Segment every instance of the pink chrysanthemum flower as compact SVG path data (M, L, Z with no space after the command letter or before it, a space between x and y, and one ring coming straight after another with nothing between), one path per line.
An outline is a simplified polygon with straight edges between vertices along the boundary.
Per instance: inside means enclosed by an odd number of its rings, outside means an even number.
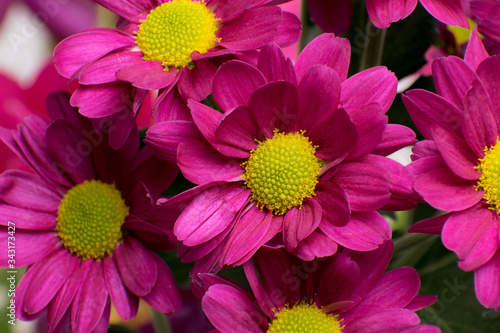
M362 251L372 250L391 237L390 227L376 209L406 209L415 207L404 198L411 193L411 182L401 164L382 156L414 142L414 133L406 127L387 125L386 113L395 95L397 80L385 67L375 67L346 79L350 53L349 41L325 33L311 42L301 53L294 67L277 46L268 46L261 51L257 68L237 60L221 66L214 80L213 95L223 114L191 99L188 103L195 123L178 121L158 123L148 130L146 142L165 158L172 158L174 144L182 141L177 148L177 159L184 176L200 186L160 203L165 207L184 208L188 200L193 199L176 220L174 232L182 243L179 253L187 262L197 260L199 271L210 270L217 261L219 266L243 264L261 246L272 239L305 260L335 254L338 245Z
M477 298L485 307L500 308L500 251L499 247L500 205L500 154L500 108L498 102L500 98L500 56L489 57L474 29L463 60L452 56L435 60L432 67L437 94L421 90L414 90L407 92L403 99L412 118L426 140L416 144L413 153L413 161L409 166L413 171L415 179L414 187L424 200L437 209L449 212L442 215L419 222L412 227L409 231L437 234L442 234L443 245L457 254L459 267L466 271L475 271L475 285Z
M366 0L366 8L371 21L377 28L388 28L391 23L404 19L414 11L419 1L430 14L438 20L449 25L459 26L468 28L469 24L463 7L462 0ZM333 31L336 29L340 32L346 31L349 27L352 21L352 0L335 1L307 0L309 7L314 19L320 27L326 31Z
M19 283L15 292L16 316L23 320L33 320L47 311L48 331L106 332L109 320L111 301L121 317L128 321L136 316L140 297L160 312L172 312L180 307L180 298L171 273L165 262L154 251L175 249L173 235L160 230L154 223L161 217L155 207L154 201L176 176L177 168L156 158L148 148L139 150L139 137L137 129L132 132L121 150L112 150L107 143L107 132L98 130L85 118L69 105L69 96L62 93L50 95L47 104L51 122L37 115L26 118L14 132L0 127L0 138L30 166L35 173L13 170L4 172L0 177L0 242L5 249L8 244L15 244L15 257L8 256L8 251L1 251L0 266L12 269L28 266L27 271Z
M271 42L275 42L283 46L290 45L299 38L301 26L297 16L282 10L270 0L201 0L95 0L100 4L117 14L125 21L120 30L100 28L92 29L65 39L54 50L54 62L62 76L79 80L82 85L71 98L72 105L79 107L82 114L92 118L112 115L123 109L124 105L133 106L136 111L147 91L161 89L155 108L158 112L157 117L164 119L180 117L179 115L171 115L171 109L177 112L177 103L190 99L201 100L211 93L212 80L218 65L230 56L248 59L253 58L256 50Z
M403 267L384 273L390 260L393 246L390 240L376 250L368 252L353 252L345 249L330 257L307 262L301 261L291 257L281 250L262 247L253 258L257 271L250 261L244 264L244 269L252 291L251 293L236 283L217 275L206 273L195 276L191 285L193 291L201 301L205 313L218 332L225 333L239 332L246 333L273 333L296 332L313 333L426 332L440 332L439 328L429 325L421 325L416 311L432 304L436 301L436 296L416 296L421 286L418 274L413 268Z

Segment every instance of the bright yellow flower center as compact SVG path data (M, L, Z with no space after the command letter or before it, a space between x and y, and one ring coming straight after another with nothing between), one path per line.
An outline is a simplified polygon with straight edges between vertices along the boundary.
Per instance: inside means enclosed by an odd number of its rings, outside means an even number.
M272 320L266 333L341 333L344 326L338 321L338 316L326 314L322 310L317 308L314 304L308 304L303 302L290 308L287 307L279 310L276 314L276 318Z
M485 150L485 158L479 159L480 163L476 168L481 174L477 184L476 189L485 191L484 198L491 206L491 208L499 212L500 204L500 142L497 138L496 144L490 148L486 147Z
M139 26L136 42L144 55L142 59L160 61L167 71L172 66L179 68L192 65L191 53L197 51L201 54L206 52L215 46L215 43L220 40L216 36L219 26L218 21L213 14L207 7L203 1L187 0L172 0L172 1L164 3L152 10L147 17Z
M318 174L325 162L314 155L316 147L313 146L307 137L303 136L304 132L283 134L274 129L274 137L259 143L258 147L252 150L249 158L241 165L245 170L243 175L246 179L245 186L251 190L252 200L257 202L260 208L267 207L277 215L283 215L293 207L301 207L304 199L315 195L314 189L318 181Z
M104 183L98 180L90 180L79 184L68 190L61 202L58 209L56 229L63 245L72 253L84 260L92 258L99 260L107 254L111 256L114 251L116 244L122 241L122 234L121 227L129 210L122 198L120 191L116 189L115 185Z

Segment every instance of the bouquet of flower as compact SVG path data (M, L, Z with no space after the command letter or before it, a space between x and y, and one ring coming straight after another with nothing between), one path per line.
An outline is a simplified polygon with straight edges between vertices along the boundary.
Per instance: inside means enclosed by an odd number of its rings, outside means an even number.
M4 166L0 178L0 265L8 276L7 326L37 319L40 332L191 332L253 333L316 332L358 333L383 332L500 332L500 118L500 2L493 0L412 1L244 0L94 0L101 10L117 18L115 26L84 28L63 38L53 49L53 65L62 81L38 80L34 86L44 86L45 109L9 81L20 105L28 105L21 111L1 105L0 113L18 115L0 122L0 139L20 160ZM130 325L141 314L140 305L152 311L145 315L150 328ZM63 11L57 0L42 2L54 11Z

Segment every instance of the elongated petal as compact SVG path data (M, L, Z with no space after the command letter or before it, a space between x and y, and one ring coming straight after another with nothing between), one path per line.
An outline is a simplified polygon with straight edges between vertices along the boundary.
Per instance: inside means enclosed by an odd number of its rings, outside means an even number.
M12 252L6 251L2 251L5 253L0 253L0 267L10 267L13 262L14 262L15 267L21 267L37 263L45 257L49 256L60 247L59 239L56 235L56 230L40 231L18 229L18 225L11 222L11 227L0 227L0 244L6 249L14 249L15 255L14 259L12 259ZM13 227L14 224L16 228Z
M323 182L318 183L315 190L316 196L315 198L321 206L323 219L329 224L340 226L344 225L348 222L350 214L350 209L348 197L345 191L340 185L333 181Z
M500 251L497 250L494 256L486 263L475 271L475 277L474 282L476 295L479 301L483 306L497 310L500 308L500 281L498 278L500 275Z
M432 128L432 134L437 146L440 151L443 158L448 166L455 174L461 178L469 180L476 180L480 177L480 173L475 168L479 163L478 158L462 138L451 133L439 126L434 125Z
M392 22L395 22L405 18L412 13L416 6L418 1L416 0L399 0L395 1L383 0L367 0L366 3L367 10L371 21L376 27L381 28L388 28Z
M483 204L478 204L462 212L457 212L451 215L446 222L443 228L442 235L443 244L449 249L457 253L459 260L459 267L466 271L470 271L476 269L489 260L494 254L498 248L499 242L498 236L499 226L499 218L496 212L489 209Z
M94 28L86 31L82 33L71 36L67 38L57 45L54 51L54 63L58 72L63 76L67 78L71 77L81 68L91 62L117 49L135 45L135 40L133 37L114 29L100 28Z
M375 67L365 70L350 77L344 82L342 83L341 92L341 104L348 112L364 106L373 102L378 103L382 106L383 110L387 111L395 98L397 87L397 79L393 73L387 70L387 68L379 66L381 67Z
M94 62L86 66L79 72L78 77L80 84L88 85L93 84L99 84L113 82L118 80L116 72L125 67L131 66L142 61L143 52L131 51L119 52L109 54Z
M343 38L339 38L332 34L322 34L307 44L300 54L295 65L295 69L297 74L297 79L300 81L307 70L311 67L318 64L322 64L332 68L336 71L342 83L346 79L349 66L351 49L348 39Z
M233 60L222 64L214 77L212 94L218 106L225 112L226 112L240 105L248 105L251 94L258 88L265 84L266 80L262 73L254 67L244 62L237 60Z
M250 151L258 147L258 144L256 140L261 134L259 129L252 116L250 109L245 106L239 106L225 114L218 127L215 133L215 137L219 143L217 146L231 156L235 157L246 158L250 156ZM225 149L221 147L223 145L228 146Z
M408 233L422 233L440 235L442 231L443 227L447 220L453 213L447 213L419 221L409 228Z
M217 141L215 139L215 131L219 122L223 115L219 112L211 108L193 100L188 100L188 106L191 111L192 117L199 130L202 134L214 147L217 145Z
M465 13L463 7L461 0L442 0L438 1L424 0L420 0L421 3L428 12L440 21L446 24L459 26L465 28L469 28L469 24Z
M397 151L398 150L416 143L415 134L411 129L405 126L397 124L387 124L384 132L380 141L376 147L377 148L371 152L374 154L386 156Z
M224 24L218 31L217 36L221 38L219 44L229 49L240 51L247 51L259 48L272 41L276 35L281 21L281 8L274 6L265 6L249 9L244 12L235 19ZM259 19L256 21L256 16Z
M386 309L384 310L369 313L365 313L362 317L358 317L351 321L346 319L344 323L349 328L345 333L360 333L369 331L380 332L402 332L406 329L419 324L421 319L412 311L405 309ZM339 317L343 319L343 316Z
M175 224L174 228L174 232L180 241L183 241L185 245L190 246L198 245L211 239L224 230L229 224L245 203L249 195L249 191L242 188L239 184L222 187L213 187L196 196L192 202L182 213Z
M317 227L321 221L322 213L321 205L315 199L306 198L301 208L294 207L287 212L284 219L284 228L283 226L284 241L286 250L290 252L297 247L298 243L311 234Z
M296 85L297 81L296 75L293 63L291 59L286 57L281 48L274 44L269 44L262 48L259 54L259 58L257 63L257 67L267 80L268 82L272 82L282 80L292 83Z
M118 314L126 321L132 320L137 314L139 302L139 297L133 294L127 289L122 280L115 262L113 258L107 255L103 260L103 276L105 280L107 289Z
M212 91L212 84L217 68L211 61L202 59L194 62L195 68L191 69L186 67L181 70L181 73L177 83L178 90L183 100L192 99L200 101L206 98ZM175 69L170 70L175 72Z
M414 187L417 192L432 206L438 209L448 211L456 211L465 209L471 207L482 199L484 192L476 190L474 187L475 182L461 179L454 174L447 168L441 168L432 171L421 177L415 182Z
M500 104L492 101L498 101L500 97L500 91L497 89L500 84L500 78L499 74L500 68L500 62L499 57L489 57L480 64L477 69L477 73L485 89L489 96L492 106L493 106L492 113L497 125L497 130L498 128L500 132ZM500 6L496 7L500 8Z
M173 68L166 70L160 61L142 61L133 63L129 66L123 68L116 72L116 77L120 80L129 82L135 87L148 90L154 90L164 88L173 83L177 75L177 71Z
M309 236L302 240L292 252L296 256L303 260L308 261L314 260L315 258L322 257L326 257L334 255L337 251L338 247L337 243L327 236L318 228L312 232Z
M157 270L154 255L147 250L144 246L132 237L125 237L124 242L115 246L114 259L120 275L125 286L134 294L141 297L150 293L157 280Z
M479 64L489 56L479 36L477 29L472 29L471 33L464 57L464 61L474 70L478 69ZM493 72L489 74L494 74Z
M153 2L148 0L142 0L138 1L132 0L123 0L118 3L112 0L94 0L98 3L113 12L120 16L129 21L135 21L140 14L147 14L153 8Z
M368 251L376 249L378 246L391 237L391 230L389 225L387 222L378 212L353 212L348 223L344 226L338 227L331 225L320 224L320 229L332 239L342 246L358 251Z
M157 270L157 281L151 292L142 298L152 307L156 310L162 313L170 313L179 309L181 304L181 298L171 271L163 259L159 255L153 254L152 255L156 263Z

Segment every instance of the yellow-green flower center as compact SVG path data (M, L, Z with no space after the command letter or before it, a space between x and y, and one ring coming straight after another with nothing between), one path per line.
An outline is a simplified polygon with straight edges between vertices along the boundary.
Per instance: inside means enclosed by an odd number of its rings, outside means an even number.
M481 164L475 168L482 173L477 184L476 189L485 191L484 196L485 201L492 205L490 207L500 213L500 204L500 141L497 140L496 144L490 148L486 147L485 150L485 157L479 160Z
M266 333L341 333L343 328L337 316L327 314L313 304L308 304L303 302L290 308L287 307L279 310L276 314L276 318L272 320Z
M251 191L252 200L257 202L260 208L267 207L277 215L283 215L293 207L301 207L304 199L315 195L314 189L318 181L318 174L325 162L314 155L316 147L313 146L307 137L303 136L304 132L283 134L274 129L274 137L259 143L258 147L252 150L249 158L241 165L245 170L243 175L246 179L245 184Z
M219 26L218 21L213 14L207 7L203 1L187 0L172 0L172 1L164 3L152 10L147 17L139 26L136 43L144 54L143 60L151 60L160 61L167 71L172 66L179 68L191 65L191 53L196 51L201 54L206 52L215 46L215 43L220 40L216 36Z
M90 180L77 185L69 190L61 201L58 209L56 229L63 245L72 253L84 260L92 258L99 260L106 255L112 255L117 243L123 240L121 228L129 209L122 198L120 191L116 189L115 185L104 183L98 180Z

